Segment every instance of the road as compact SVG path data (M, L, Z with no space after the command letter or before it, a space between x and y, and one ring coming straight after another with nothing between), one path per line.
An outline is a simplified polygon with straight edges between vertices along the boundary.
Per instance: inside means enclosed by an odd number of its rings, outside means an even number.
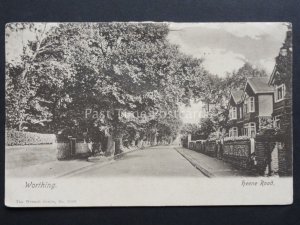
M76 177L80 176L89 177L105 177L103 176L111 177L122 176L120 177L137 176L165 176L169 177L172 176L176 177L180 176L189 177L206 177L171 146L156 146L158 147L153 147L128 153L126 155L110 164L102 166L96 166L70 176L68 177Z
M50 144L47 144L43 145L34 145L16 146L12 146L6 147L5 156L5 165L6 169L24 168L25 167L43 164L45 163L58 161L57 160L56 153L56 145Z

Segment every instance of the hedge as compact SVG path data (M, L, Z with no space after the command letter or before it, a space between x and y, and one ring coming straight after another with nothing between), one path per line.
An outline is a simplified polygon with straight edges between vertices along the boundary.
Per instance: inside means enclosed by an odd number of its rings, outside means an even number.
M56 138L54 134L45 134L29 132L24 132L12 130L6 130L6 145L8 146L27 145L32 145L47 144L51 144L55 142Z

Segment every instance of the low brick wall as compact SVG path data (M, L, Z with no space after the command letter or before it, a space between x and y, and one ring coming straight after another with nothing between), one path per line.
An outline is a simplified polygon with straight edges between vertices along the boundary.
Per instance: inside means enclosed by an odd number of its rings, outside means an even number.
M228 141L224 142L223 147L223 152L222 159L226 162L230 163L240 168L245 169L249 168L250 159L251 155L251 147L250 140L236 140L234 141Z
M278 174L281 176L291 176L292 174L292 151L291 147L285 146L284 144L280 144L283 146L280 148L278 148Z
M196 150L196 142L195 141L191 141L190 143L189 141L188 148L191 150Z
M207 141L206 143L205 154L206 154L212 157L217 157L217 145L216 141Z
M204 152L205 148L204 147L204 143L201 142L203 141L196 141L196 151L202 153Z
M205 145L206 141L204 140L192 140L194 141L190 141L188 144L188 149L193 150L198 152L203 153L205 154L206 144Z
M254 173L262 175L268 175L278 174L281 176L290 176L292 173L292 155L291 153L292 149L291 145L282 143L281 147L275 146L276 137L272 136L258 134L254 140L247 137L225 138L222 140L196 140L188 142L188 148L203 154L220 159L237 167L237 168L250 170Z

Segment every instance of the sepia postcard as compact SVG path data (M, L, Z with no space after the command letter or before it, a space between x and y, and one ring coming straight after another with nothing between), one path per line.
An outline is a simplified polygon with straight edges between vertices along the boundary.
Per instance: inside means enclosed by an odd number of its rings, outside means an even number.
M5 205L11 207L146 206L259 205L284 205L293 203L292 62L292 24L287 22L223 23L126 22L72 23L42 23L18 22L6 24L5 39L6 60L5 79L6 122L5 127Z

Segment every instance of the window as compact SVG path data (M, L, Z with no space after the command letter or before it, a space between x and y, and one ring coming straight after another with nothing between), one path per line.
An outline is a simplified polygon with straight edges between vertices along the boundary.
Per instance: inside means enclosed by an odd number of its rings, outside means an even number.
M246 124L244 124L243 132L242 135L244 136L248 136L248 123Z
M274 120L273 126L276 128L280 128L280 116L276 116L275 115Z
M243 106L243 111L245 114L249 111L246 110L248 110L247 107L248 109L246 102Z
M256 135L256 124L254 123L250 123L249 125L248 136L253 137Z
M243 134L243 135L251 137L254 137L256 134L256 124L253 122L245 124L244 123Z
M248 101L249 103L249 112L255 112L255 102L254 97L250 97Z
M232 107L232 114L231 119L237 119L237 108L236 107Z
M241 105L239 108L240 111L239 118L243 118L243 107Z
M229 129L229 137L237 137L238 135L238 128L237 127L233 127Z
M275 102L277 102L283 100L285 95L285 85L283 84L280 85L275 87L276 91L275 92Z

